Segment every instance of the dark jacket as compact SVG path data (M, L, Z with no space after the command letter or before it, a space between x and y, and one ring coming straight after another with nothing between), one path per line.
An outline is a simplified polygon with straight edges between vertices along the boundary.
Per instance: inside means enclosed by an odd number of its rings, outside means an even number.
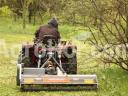
M41 26L36 32L35 35L35 43L38 39L39 41L43 39L44 35L51 35L57 38L58 39L60 39L60 32L59 34L58 29L48 24L48 25Z

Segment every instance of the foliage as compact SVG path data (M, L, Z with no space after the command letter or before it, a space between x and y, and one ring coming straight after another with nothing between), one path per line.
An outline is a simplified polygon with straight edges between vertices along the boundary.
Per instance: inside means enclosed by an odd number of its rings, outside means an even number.
M107 55L105 58L102 54L101 56L101 60L105 63L110 63L115 64L126 70L128 70L128 64L127 51L128 45L127 47L128 39L128 20L128 11L127 13L128 7L128 2L127 2L124 0L112 0L108 2L97 2L94 0L92 0L92 6L94 7L96 14L94 17L97 18L96 27L95 25L96 30L98 30L97 34L95 34L92 32L90 26L89 28L92 33L94 40L90 40L99 51L99 53L103 53ZM118 50L116 50L116 47L119 46L120 44L120 49ZM110 49L113 51L109 51L108 53L108 49ZM106 48L105 47L106 45L110 45ZM118 54L119 52L121 53L120 55ZM121 49L122 47L122 51ZM123 52L124 50L124 54ZM111 54L112 53L114 54Z
M11 15L11 11L8 6L3 6L5 7L1 7L0 10L0 16L10 16Z

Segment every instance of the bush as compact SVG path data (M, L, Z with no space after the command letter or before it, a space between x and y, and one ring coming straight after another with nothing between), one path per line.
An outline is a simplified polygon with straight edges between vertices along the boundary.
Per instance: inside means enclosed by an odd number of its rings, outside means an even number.
M11 15L11 11L8 6L4 6L0 8L0 16L10 16Z

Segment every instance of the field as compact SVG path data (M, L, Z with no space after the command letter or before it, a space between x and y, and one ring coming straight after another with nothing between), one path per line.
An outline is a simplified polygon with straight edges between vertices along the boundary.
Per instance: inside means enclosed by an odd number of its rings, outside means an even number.
M97 74L99 83L98 88L98 90L94 91L86 91L88 90L82 91L50 91L30 92L20 92L19 87L16 86L15 75L16 77L16 63L18 52L19 47L25 42L30 42L32 41L34 36L34 32L38 26L39 25L33 26L34 25L29 25L28 24L27 29L23 30L22 27L19 22L17 23L11 22L11 20L9 19L4 20L2 19L0 23L0 96L128 96L128 72L125 71L121 69L117 66L113 65L104 69L103 66L101 66L94 68L88 68L90 69L84 68L86 69L82 68L81 70L80 66L84 65L85 66L93 66L93 63L90 61L89 63L83 62L88 58L85 56L80 55L84 53L79 53L78 60L78 73L81 74ZM72 39L68 37L77 35L80 31L76 33L74 33L72 32L74 28L74 27L66 25L61 25L60 30L63 37L63 39ZM83 51L89 51L89 47L91 47L87 44L80 46L83 42L73 40L76 45L77 43L78 50ZM95 62L95 64L102 65L97 63L99 62ZM78 27L75 29L79 29L79 27ZM70 33L67 35L65 34ZM15 48L15 52L14 50Z

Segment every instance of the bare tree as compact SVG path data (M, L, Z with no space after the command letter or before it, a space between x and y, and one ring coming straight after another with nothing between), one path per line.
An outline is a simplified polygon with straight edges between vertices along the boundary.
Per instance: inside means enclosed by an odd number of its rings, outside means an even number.
M98 2L94 0L91 0L92 8L94 8L96 13L97 14L93 17L97 20L96 24L97 23L95 27L97 31L96 34L92 31L90 27L88 27L92 33L93 39L94 40L90 39L91 43L95 46L99 53L102 53L106 55L107 56L102 55L100 56L100 60L105 63L110 63L118 65L122 68L128 71L128 2L124 0L111 0L111 2L104 2L100 1ZM107 45L111 45L106 48L104 47ZM125 48L125 53L123 53L123 51ZM107 51L110 50L111 48L111 51ZM118 51L117 49L118 46ZM120 53L122 54L117 54ZM111 54L112 53L114 54Z

